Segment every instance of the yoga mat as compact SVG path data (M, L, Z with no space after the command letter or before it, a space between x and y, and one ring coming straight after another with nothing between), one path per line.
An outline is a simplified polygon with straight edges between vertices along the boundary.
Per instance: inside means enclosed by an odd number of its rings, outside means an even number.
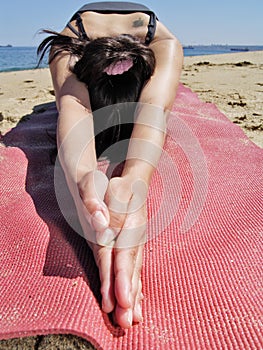
M54 193L54 164L49 160L55 144L51 136L55 133L57 112L52 104L42 113L34 113L22 121L2 138L0 150L1 219L0 252L0 339L51 334L73 334L87 339L98 349L263 349L262 316L262 237L263 151L249 140L238 126L230 122L214 105L201 102L191 90L180 85L168 126L164 151L151 185L147 206L149 215L148 240L145 250L142 274L144 299L143 304L143 322L125 331L112 325L108 315L101 312L99 276L91 252L83 238L74 232L61 213Z

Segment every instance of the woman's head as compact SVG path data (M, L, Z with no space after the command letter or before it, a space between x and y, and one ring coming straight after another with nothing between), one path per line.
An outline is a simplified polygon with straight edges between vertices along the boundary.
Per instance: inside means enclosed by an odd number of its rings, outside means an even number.
M107 151L110 145L122 140L129 140L133 129L134 114L135 104L127 102L137 102L143 87L150 78L154 71L155 65L155 58L152 50L137 39L129 35L121 35L117 37L104 37L88 42L85 46L82 55L72 70L80 81L86 84L89 92L91 107L93 111L102 109L103 107L112 106L110 115L105 115L102 110L94 117L94 122L97 156L106 151L107 155L113 158ZM125 152L122 145L121 159Z
M59 54L66 51L79 59L71 69L78 79L86 85L88 89L91 105L91 109L94 111L102 109L100 113L96 113L96 118L94 118L94 124L97 156L99 156L112 144L122 140L128 139L131 135L133 127L135 104L130 102L138 102L142 89L150 78L154 71L155 65L155 58L152 50L138 39L132 36L125 34L115 37L103 37L90 41L86 42L50 31L45 31L53 35L45 39L40 45L37 52L41 54L40 61L49 47L52 47L49 58L49 63ZM112 106L110 115L103 113L103 107Z
M96 39L87 43L84 48L81 57L72 70L76 75L78 79L86 84L89 91L92 109L95 110L110 105L123 102L134 102L138 101L142 89L153 73L155 65L155 60L154 55L151 49L137 39L129 35L121 35L117 37L104 37Z

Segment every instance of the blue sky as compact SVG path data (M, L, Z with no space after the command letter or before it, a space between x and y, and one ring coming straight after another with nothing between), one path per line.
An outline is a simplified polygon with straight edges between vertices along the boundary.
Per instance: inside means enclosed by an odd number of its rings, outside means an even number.
M141 2L153 9L157 14L159 18L179 39L184 45L193 44L218 44L251 45L263 45L263 0L237 1L239 0L219 0L215 1L207 0L146 0ZM0 45L12 44L14 46L37 46L44 37L36 34L41 28L51 28L57 30L61 30L66 22L77 9L83 5L86 1L74 0L70 1L60 0L14 0L10 1L2 1L0 8Z

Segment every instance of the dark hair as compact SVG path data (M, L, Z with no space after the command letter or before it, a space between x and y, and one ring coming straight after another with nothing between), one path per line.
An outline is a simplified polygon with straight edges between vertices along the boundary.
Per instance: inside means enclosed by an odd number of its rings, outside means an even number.
M103 37L90 41L83 41L79 39L70 37L51 31L45 31L47 33L52 34L41 43L38 48L38 52L41 62L47 50L51 47L49 58L49 64L60 53L65 51L78 57L78 61L71 69L78 79L88 87L92 111L95 111L107 106L113 106L110 110L110 115L102 111L97 112L94 118L94 128L97 156L99 156L111 145L121 140L129 139L133 128L135 104L128 102L137 102L143 87L150 78L153 73L155 65L155 59L153 51L138 39L126 33L116 37ZM128 60L132 60L133 64L129 70L121 74L115 75L108 75L104 70L109 66L121 60Z

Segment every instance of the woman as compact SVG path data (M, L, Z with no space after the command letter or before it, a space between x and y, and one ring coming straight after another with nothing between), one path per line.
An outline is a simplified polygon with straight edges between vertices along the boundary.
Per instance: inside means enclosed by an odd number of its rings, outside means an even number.
M109 313L113 311L116 322L123 328L130 328L133 322L142 321L141 302L142 298L141 271L146 222L147 218L145 204L150 181L160 156L165 136L166 117L174 101L181 71L183 55L180 43L147 7L139 4L123 2L88 3L74 15L60 34L48 31L52 35L43 41L38 51L43 54L50 45L50 66L59 114L57 133L59 156L70 189L76 205L85 236L93 252L100 274L103 312ZM129 138L129 143L124 165L120 176L109 179L103 173L97 170L97 158L104 154L111 145ZM113 105L109 112L101 113L102 118L95 117L95 111L109 105ZM90 232L90 225L96 234L95 239ZM135 108L133 103L138 101L140 108Z

